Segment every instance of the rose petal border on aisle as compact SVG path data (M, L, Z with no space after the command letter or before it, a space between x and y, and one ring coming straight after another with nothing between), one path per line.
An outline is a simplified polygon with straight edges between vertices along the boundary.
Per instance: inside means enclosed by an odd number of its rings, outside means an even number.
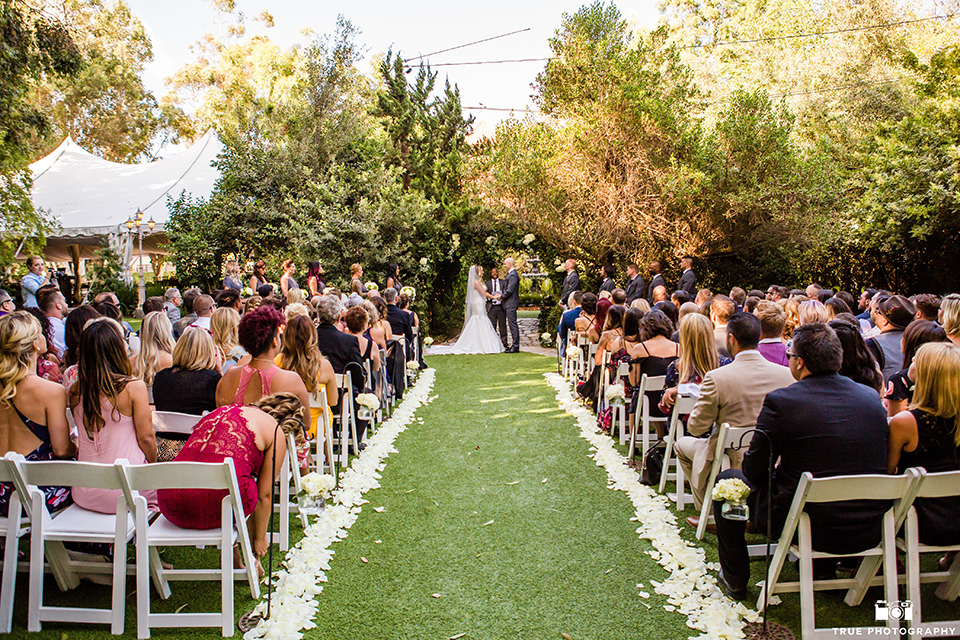
M570 386L563 376L551 372L543 374L547 382L555 389L560 408L577 420L581 437L590 444L590 457L608 473L609 489L625 492L636 510L632 520L639 522L638 533L641 539L648 539L654 548L648 555L667 571L668 577L662 582L651 580L656 592L667 597L668 604L663 608L687 616L686 625L703 633L698 638L744 638L743 623L760 620L758 613L726 597L719 588L716 578L708 573L708 569L718 567L706 563L704 549L691 544L682 538L674 512L668 506L668 499L639 482L639 474L627 466L627 459L615 449L613 440L598 429L595 416L575 399Z
M279 571L275 572L271 619L262 619L256 627L244 634L244 640L302 638L303 631L316 627L314 621L318 608L316 597L322 590L334 551L329 547L334 543L345 538L367 501L362 497L366 492L379 486L380 473L385 466L385 458L398 451L392 446L397 437L413 422L417 410L433 401L437 397L430 395L435 379L435 369L429 368L421 372L415 385L405 391L404 398L391 415L367 441L367 447L342 475L340 487L333 495L333 501L304 532L304 537L288 551ZM258 613L266 615L266 595L255 608Z

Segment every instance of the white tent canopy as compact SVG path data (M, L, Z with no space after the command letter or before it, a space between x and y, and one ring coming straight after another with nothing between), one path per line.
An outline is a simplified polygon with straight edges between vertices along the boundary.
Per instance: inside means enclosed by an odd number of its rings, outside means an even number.
M214 133L209 132L190 147L177 150L163 159L144 164L124 164L107 161L87 152L69 138L50 154L30 165L34 179L32 199L35 207L49 211L60 223L62 228L57 235L49 238L44 253L49 260L66 261L73 257L70 253L71 246L79 248L79 258L91 258L105 237L113 235L115 240L128 239L125 221L139 209L144 213L144 221L153 218L157 225L150 237L144 237L144 253L163 253L158 244L164 240L163 225L169 219L167 196L178 197L183 190L197 198L208 198L221 173L211 164L224 147ZM127 242L124 253L129 260L131 243Z

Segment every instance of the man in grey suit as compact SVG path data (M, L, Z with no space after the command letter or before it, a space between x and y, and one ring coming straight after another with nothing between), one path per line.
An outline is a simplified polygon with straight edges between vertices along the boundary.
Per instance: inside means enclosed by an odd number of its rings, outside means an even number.
M581 290L581 285L579 277L576 271L576 261L572 259L567 259L564 264L564 268L567 274L564 280L558 305L565 309L571 293L575 291Z
M499 298L488 298L486 302L486 308L487 314L491 322L497 330L500 336L504 349L507 349L507 333L506 314L502 302ZM498 278L498 271L496 267L492 267L490 271L491 278L486 281L487 292L495 296L502 296L506 286L506 280Z
M633 263L627 266L626 271L628 278L628 282L626 288L626 304L629 306L635 300L643 297L646 285L645 279L639 275L639 266Z
M697 293L696 284L697 280L695 272L692 269L693 258L686 254L681 260L682 274L676 290L684 290L694 299Z
M504 310L512 339L512 345L504 353L520 353L520 335L517 317L517 312L519 305L519 276L515 269L514 259L509 257L504 260L504 267L507 272L506 281L506 286L501 297L502 306Z

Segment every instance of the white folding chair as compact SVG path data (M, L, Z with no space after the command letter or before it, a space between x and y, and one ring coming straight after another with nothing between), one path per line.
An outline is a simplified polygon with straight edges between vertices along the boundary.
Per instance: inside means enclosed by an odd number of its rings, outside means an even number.
M762 586L758 608L764 603L764 591L768 589L771 596L781 593L800 592L802 638L809 639L837 637L837 629L817 629L815 623L814 590L848 589L852 591L866 586L859 572L857 577L814 581L812 560L822 558L864 557L864 562L871 558L882 557L884 596L888 602L898 601L898 587L896 557L896 522L898 515L907 512L922 478L916 470L910 469L902 476L878 475L836 476L816 479L808 471L802 475L770 566L770 582ZM894 505L883 514L880 545L857 553L845 554L833 554L815 551L812 546L810 517L804 510L808 504L841 502L851 500L893 501ZM780 574L789 553L799 558L800 582L779 582ZM899 635L900 619L887 620L886 627L894 631L891 635ZM798 544L792 544L796 533ZM878 578L869 584L882 580Z
M352 373L335 374L335 379L340 393L341 407L340 416L334 419L339 421L339 433L334 433L334 443L340 446L340 466L344 468L348 465L348 454L349 442L352 438L354 449L359 454L359 442L356 429L356 414L353 395Z
M592 342L589 342L587 350L587 361L585 364L585 378L589 378L592 374L593 370L595 367L595 358L598 345Z
M413 360L419 363L420 359L420 351L419 328L414 326L412 329L412 337L413 343L412 347L413 351Z
M733 467L733 447L748 446L753 435L749 433L755 426L739 427L730 427L726 422L720 425L714 451L714 455L707 483L702 506L699 523L696 534L697 539L702 539L708 524L714 522L712 511L713 502L712 493L717 476L722 469L723 459L727 459Z
M202 416L191 414L167 411L153 411L153 424L155 432L162 433L172 433L186 435L190 435Z
M258 599L261 593L232 458L226 458L222 463L170 462L147 465L130 465L121 460L116 466L123 482L125 494L134 502L136 520L137 638L149 638L151 627L221 627L223 637L234 635L234 579L248 580L252 599ZM227 492L221 502L221 524L219 528L203 530L179 528L161 515L149 525L146 499L137 492L159 489L200 489ZM220 580L222 593L221 611L214 613L150 613L150 575L155 578L160 596L165 599L170 596L170 581ZM160 562L157 548L168 546L218 546L221 552L220 567L216 569L166 570ZM234 569L233 544L238 542L246 568Z
M641 431L642 445L641 455L645 454L650 445L650 430L652 425L657 422L668 422L668 417L651 417L650 412L650 403L646 393L656 391L663 391L665 384L665 376L649 376L643 373L637 389L638 397L638 405L634 417L634 422L630 438L630 458L634 459L637 433Z
M608 366L610 355L609 351L605 351L602 356L602 367L600 377L600 391L598 395L598 402L597 404L598 412L603 411L606 407L608 403L606 396L607 391L611 384Z
M947 571L920 572L920 554L929 553L941 554L960 551L960 544L950 545L926 545L919 542L919 530L915 505L908 510L906 517L905 536L897 541L898 547L905 551L907 596L913 607L913 618L909 625L911 637L945 637L953 634L960 625L960 620L929 622L922 621L921 583L939 584L935 593L938 598L954 602L960 594L960 554L956 555ZM930 473L917 469L923 477L915 499L935 499L960 496L960 471Z
M11 492L8 504L8 516L0 518L0 531L3 535L5 541L3 561L2 583L0 583L0 633L10 633L12 627L13 607L16 584L16 578L19 567L18 555L20 538L30 532L29 522L22 519L22 514L20 495L14 483L15 472L12 460L5 458L0 458L0 482L11 484Z
M674 468L675 480L675 494L668 494L668 498L675 502L679 511L684 510L687 499L692 502L693 496L685 492L685 478L682 468L674 454L675 444L681 435L682 422L679 416L691 414L698 398L678 395L671 414L669 431L665 442L666 446L664 454L661 477L658 492L663 494L665 490L669 469L672 463Z
M28 631L40 631L42 621L110 624L112 635L122 634L124 628L126 569L126 544L134 535L134 521L123 493L120 475L114 465L65 461L33 461L13 460L17 489L23 494L31 496L31 544ZM101 563L71 563L73 568L89 573L112 573L112 596L110 609L47 606L43 604L45 546L49 543L77 542L114 544L112 569ZM54 519L47 510L41 486L64 486L83 487L119 491L115 514L106 514L90 511L74 504L59 512Z
M627 412L631 398L625 398L623 403L616 407L612 413L611 422L611 437L615 434L619 427L619 442L621 446L626 444L629 439L629 429L627 419ZM623 384L623 380L629 376L629 372L630 366L629 362L620 362L614 375L611 384Z
M374 395L376 395L376 383L374 377L374 373L371 362L370 360L364 360L364 372L365 380L364 387L369 388L374 390ZM368 430L371 435L374 433L382 418L382 400L381 403L381 408L378 408L374 413L374 417L369 421Z
M333 452L333 439L332 426L329 419L329 406L325 387L320 386L318 392L310 395L310 404L311 410L316 409L320 410L314 442L311 447L314 461L314 469L320 473L328 472L337 478L336 462Z

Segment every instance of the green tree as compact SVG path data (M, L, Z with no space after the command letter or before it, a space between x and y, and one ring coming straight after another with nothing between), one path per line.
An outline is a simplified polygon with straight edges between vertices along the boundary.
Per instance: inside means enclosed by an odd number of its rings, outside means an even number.
M46 237L55 226L55 220L34 208L30 196L33 178L27 166L31 160L30 139L48 130L49 121L43 112L28 100L31 85L47 74L65 77L78 73L82 65L81 56L73 40L63 24L47 17L25 2L11 0L0 3L0 49L4 58L0 68L0 201L2 217L0 240L0 264L7 265L13 260L15 251L23 239L26 251L35 251L42 247Z

